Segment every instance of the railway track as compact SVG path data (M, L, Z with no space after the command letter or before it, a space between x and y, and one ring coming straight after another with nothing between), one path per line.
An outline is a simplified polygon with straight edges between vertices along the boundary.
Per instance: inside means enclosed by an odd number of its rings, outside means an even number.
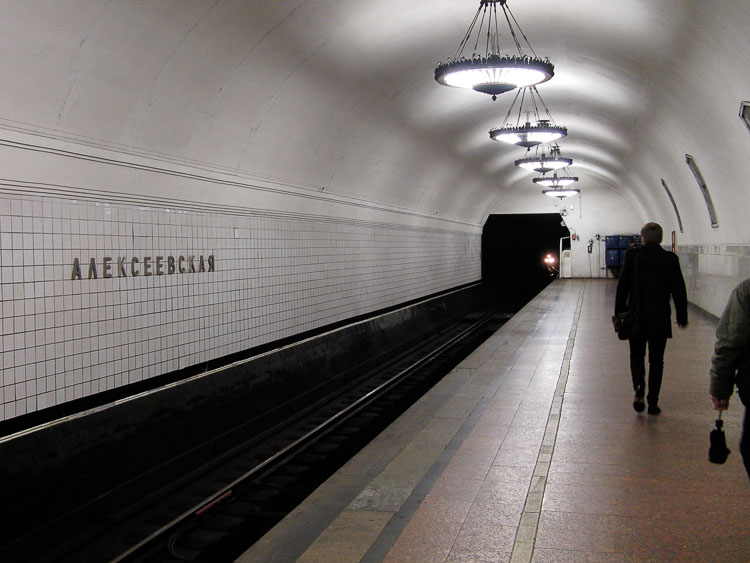
M509 318L508 314L488 310L462 318L420 344L360 379L359 383L311 406L288 426L271 429L262 436L219 453L207 464L185 471L172 480L172 485L153 491L139 491L137 482L122 487L115 495L130 497L130 502L110 502L116 509L108 510L106 502L97 504L90 516L92 523L86 530L39 556L39 561L192 561L231 562L302 501L319 485L403 412Z

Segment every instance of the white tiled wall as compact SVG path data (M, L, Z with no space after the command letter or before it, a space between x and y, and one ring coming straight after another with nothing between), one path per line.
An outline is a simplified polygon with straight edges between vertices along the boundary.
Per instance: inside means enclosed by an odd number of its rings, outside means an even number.
M731 292L738 283L750 277L750 245L684 245L677 248L688 291L688 299L703 309L716 316L721 315Z
M480 279L480 234L349 221L233 213L221 214L0 193L0 380L2 384L0 419L6 419L158 375ZM167 256L214 255L215 271L143 276L143 257L163 256L165 273ZM103 257L112 257L111 278L103 278ZM87 279L90 259L95 257L98 279ZM137 257L141 276L130 276L130 258ZM80 260L82 279L71 279L75 258ZM118 257L128 258L125 278L119 275Z

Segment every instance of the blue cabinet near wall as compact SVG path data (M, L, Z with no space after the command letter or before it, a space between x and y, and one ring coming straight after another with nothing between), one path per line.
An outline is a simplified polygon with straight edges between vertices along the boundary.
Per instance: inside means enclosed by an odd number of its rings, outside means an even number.
M624 263L626 251L633 246L640 246L640 235L609 235L605 237L605 244L606 252L605 263L607 267L613 268L621 267Z
M619 255L619 249L615 248L611 249L607 248L606 251L606 266L609 267L620 266Z

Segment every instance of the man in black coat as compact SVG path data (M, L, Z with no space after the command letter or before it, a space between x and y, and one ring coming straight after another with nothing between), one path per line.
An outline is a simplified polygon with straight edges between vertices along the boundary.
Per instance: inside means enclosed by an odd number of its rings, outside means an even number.
M630 367L635 395L633 406L638 413L644 411L645 377L644 361L647 345L649 354L648 403L648 414L657 414L661 412L658 403L663 373L663 360L667 339L672 337L670 295L674 301L677 325L684 329L688 323L686 289L678 258L674 253L665 250L660 246L663 236L662 227L656 223L648 223L641 228L642 248L628 250L625 255L625 262L618 281L615 304L615 315L627 310L640 312L640 327L629 340L630 348Z

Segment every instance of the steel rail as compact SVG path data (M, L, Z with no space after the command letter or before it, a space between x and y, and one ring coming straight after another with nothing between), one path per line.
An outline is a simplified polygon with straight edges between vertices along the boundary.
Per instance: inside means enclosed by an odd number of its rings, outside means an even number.
M266 459L206 499L195 505L154 532L126 551L112 559L112 563L118 563L138 554L142 550L149 547L161 537L179 525L187 526L189 520L198 518L223 501L231 497L234 488L246 482L270 466L279 465L297 452L301 451L368 404L395 386L415 371L436 358L470 334L489 322L493 314L488 314L422 357L317 426L290 444Z

